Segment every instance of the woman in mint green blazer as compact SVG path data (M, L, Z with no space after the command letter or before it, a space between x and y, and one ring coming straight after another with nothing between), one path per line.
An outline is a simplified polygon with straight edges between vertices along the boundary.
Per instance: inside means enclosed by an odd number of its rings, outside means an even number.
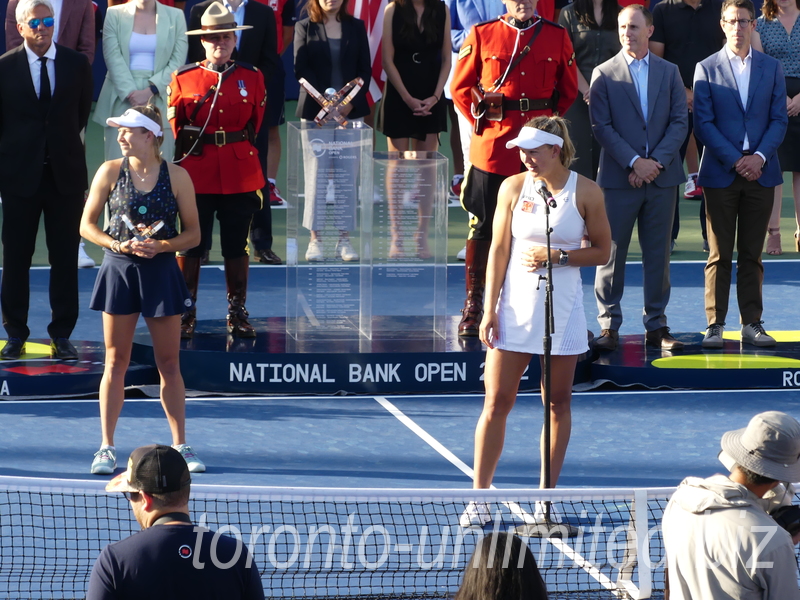
M103 51L107 72L97 103L93 120L104 127L105 149L105 161L121 157L120 149L116 139L117 129L106 126L106 118L121 114L131 106L146 105L151 96L162 114L166 114L166 88L174 71L185 63L187 52L186 24L183 12L152 0L132 0L126 4L109 7L105 19L103 31ZM172 161L174 153L174 139L170 129L166 127L161 148L163 158Z

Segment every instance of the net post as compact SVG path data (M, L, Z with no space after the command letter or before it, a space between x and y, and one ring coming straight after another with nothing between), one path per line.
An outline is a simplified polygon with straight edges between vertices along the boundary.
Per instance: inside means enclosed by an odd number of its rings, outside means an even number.
M634 489L633 494L630 519L627 531L627 541L625 555L617 581L619 587L623 589L634 600L644 600L650 598L652 593L652 571L650 565L648 521L648 489ZM635 571L638 575L638 586L631 580Z

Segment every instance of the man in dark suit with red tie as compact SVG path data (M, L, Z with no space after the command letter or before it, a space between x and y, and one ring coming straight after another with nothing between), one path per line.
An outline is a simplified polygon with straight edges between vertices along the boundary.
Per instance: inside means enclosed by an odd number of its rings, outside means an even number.
M27 325L29 302L29 274L40 219L43 213L50 266L50 301L52 317L48 329L53 357L65 360L76 360L78 356L69 339L78 317L78 281L76 256L80 239L79 226L88 179L84 148L81 133L89 119L93 87L91 67L85 55L53 43L53 8L48 0L21 0L16 10L17 28L24 41L20 46L0 57L0 192L3 210L2 238L3 258L0 302L4 326L9 338L0 352L0 359L16 360L23 354L30 331Z

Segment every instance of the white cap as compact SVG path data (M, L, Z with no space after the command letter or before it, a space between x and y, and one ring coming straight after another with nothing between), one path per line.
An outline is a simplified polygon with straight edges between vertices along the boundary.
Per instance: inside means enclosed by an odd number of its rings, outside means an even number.
M125 111L122 116L109 118L106 121L107 125L113 127L142 127L153 133L158 137L162 137L162 128L154 121L140 112L131 108Z
M510 149L517 147L528 150L537 148L543 145L556 145L563 148L564 142L563 138L534 127L524 126L516 138L506 142L506 148Z

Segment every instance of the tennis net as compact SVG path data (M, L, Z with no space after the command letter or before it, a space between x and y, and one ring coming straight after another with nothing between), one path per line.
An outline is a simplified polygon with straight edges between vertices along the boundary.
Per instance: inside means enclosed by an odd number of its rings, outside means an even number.
M526 538L553 598L649 598L663 589L663 548L660 529L661 515L673 488L639 489L471 490L323 489L192 485L191 511L194 523L236 537L253 552L268 598L445 598L453 596L477 541L492 530L503 531L533 520L537 502L548 501L563 521L558 534ZM0 477L0 598L80 598L85 595L92 566L102 547L140 530L123 495L103 492L104 482ZM469 500L490 502L495 521L482 529L459 527L459 518ZM561 536L568 524L574 537ZM549 535L545 526L536 535Z

